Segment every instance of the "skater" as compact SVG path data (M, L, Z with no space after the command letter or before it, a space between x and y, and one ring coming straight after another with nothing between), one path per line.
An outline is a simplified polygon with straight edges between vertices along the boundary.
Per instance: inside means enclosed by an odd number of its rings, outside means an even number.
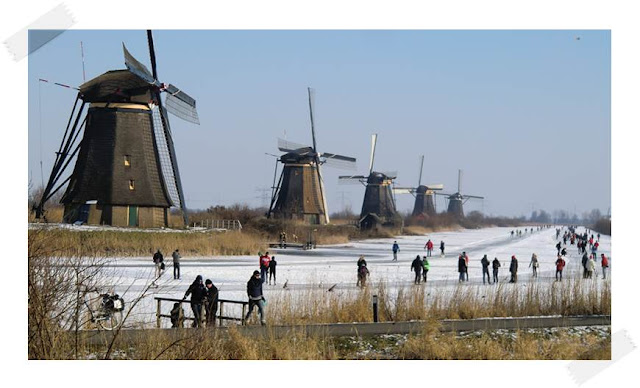
M357 286L364 288L366 284L366 279L369 274L369 270L368 270L366 261L364 258L364 256L360 256L360 257L357 263L358 268L357 271Z
M284 231L283 230L280 234L280 247L286 249L286 232Z
M269 264L269 279L268 284L270 285L271 283L272 278L274 286L276 283L276 267L277 263L275 259L275 256L273 256L270 261Z
M556 262L555 261L556 267L556 271L555 278L556 276L556 281L562 281L562 273L566 263L560 254L558 254Z
M260 277L260 271L254 271L252 276L247 283L247 293L249 301L249 306L248 311L245 317L245 321L248 321L251 314L255 305L258 307L258 312L261 324L266 326L265 313L265 303L266 301L263 295L262 286L263 281Z
M590 255L587 265L588 275L587 277L590 279L592 278L595 272L596 265L595 262L595 255Z
M193 312L194 316L194 321L191 327L200 327L202 320L202 307L203 303L206 299L207 291L203 284L202 276L198 274L193 283L190 285L183 298L184 301L191 294L191 308Z
M153 262L155 265L155 275L156 279L160 277L162 273L161 267L163 263L163 256L159 248L155 254L154 252L153 258Z
M468 270L469 264L469 258L465 251L464 253L463 251L463 255L465 260L466 267L465 272L465 276L467 283L469 280Z
M533 268L533 277L536 278L538 277L537 272L538 267L539 265L537 257L538 256L534 253L533 253L529 267L532 268Z
M426 285L427 279L427 274L430 268L430 265L428 260L426 256L423 256L422 265L423 268L422 269L423 281Z
M263 283L267 280L269 265L270 259L268 250L265 254L265 255L261 256L259 261L260 267L260 274L261 280Z
M394 243L392 247L393 256L393 260L391 261L397 261L397 254L400 250L399 246L397 243L397 241L394 241Z
M560 255L561 249L561 244L559 241L556 245L558 255L559 253Z
M608 267L609 266L608 259L605 255L604 253L602 254L601 255L601 263L602 267L603 279L606 279L606 270Z
M441 256L442 257L446 256L445 255L445 245L444 241L441 240L440 244Z
M173 278L179 280L180 278L180 262L181 256L179 252L179 249L177 249L172 253L173 265Z
M459 282L461 282L465 281L465 274L467 271L467 267L463 254L459 255L458 266L459 278Z
M491 283L491 279L489 273L489 267L490 263L488 259L486 253L481 260L483 275L483 284L485 284L485 273L486 275L487 281L490 285Z
M494 284L497 284L498 282L498 278L499 268L502 266L496 256L492 262L493 272L493 280Z
M588 272L587 265L589 258L586 253L584 253L581 260L583 268L583 279L586 279L588 276Z
M170 312L170 317L172 325L172 328L182 328L184 327L183 322L184 324L184 310L179 302L175 302L177 303L174 303L173 308Z
M563 247L560 253L561 253L562 256L566 256L567 250L566 252L566 247Z
M432 256L433 244L433 242L429 239L425 246L425 247L427 250L427 256L430 257Z
M205 281L206 295L206 302L205 306L206 316L206 323L207 327L211 327L215 326L215 316L217 312L218 306L218 289L209 278Z
M599 243L600 237L601 236L599 232L597 235L597 240Z
M511 259L510 267L509 270L511 274L511 276L510 283L515 283L517 282L517 278L518 262L514 254Z
M422 261L419 255L417 255L415 259L413 261L411 265L411 270L415 271L415 275L414 284L420 284L421 275L422 267Z

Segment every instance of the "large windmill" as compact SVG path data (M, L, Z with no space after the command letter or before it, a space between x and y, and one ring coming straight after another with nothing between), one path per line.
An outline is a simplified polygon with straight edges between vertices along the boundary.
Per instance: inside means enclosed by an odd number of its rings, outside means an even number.
M452 194L435 193L438 195L442 195L448 197L448 205L447 212L461 218L464 217L463 204L469 199L485 199L481 196L465 195L462 194L461 190L462 170L458 170L458 189L456 193Z
M364 199L359 221L360 228L367 229L378 226L398 226L402 223L402 219L397 212L392 190L393 181L397 174L377 172L373 170L377 140L377 134L373 134L372 139L371 152L368 176L359 175L349 176L340 176L338 179L344 182L353 181L359 182L366 185Z
M394 194L413 194L415 198L414 210L413 208L412 216L431 216L436 214L434 202L434 192L443 189L443 184L435 184L421 185L423 167L424 165L424 155L421 156L419 180L417 187L398 187L394 188Z
M168 225L168 210L173 206L181 209L185 225L189 225L187 213L167 111L191 123L199 124L195 100L172 84L161 83L158 79L152 32L147 30L147 35L152 72L132 56L123 44L126 69L109 71L81 85L48 181L39 204L34 209L38 218L44 216L44 203L69 182L61 201L64 205L64 221L72 223L78 222L119 226L160 227ZM63 174L76 155L77 159L72 174L63 180ZM164 105L161 98L163 91L165 96ZM88 104L86 115L82 112Z
M308 87L308 93L312 140L312 147L293 143L279 139L279 150L286 153L278 159L284 165L280 177L273 193L267 218L299 220L312 224L325 224L330 223L323 180L321 173L321 165L325 163L345 168L355 169L356 158L330 153L322 153L317 151L313 109L314 103L314 94L312 89Z

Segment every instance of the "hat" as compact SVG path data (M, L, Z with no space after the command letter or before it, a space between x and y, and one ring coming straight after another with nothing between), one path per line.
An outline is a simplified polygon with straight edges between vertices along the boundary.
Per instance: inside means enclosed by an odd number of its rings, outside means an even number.
M205 282L206 285L213 284L211 280L209 279L208 278Z
M253 272L253 276L261 274L260 273L260 272L256 270Z

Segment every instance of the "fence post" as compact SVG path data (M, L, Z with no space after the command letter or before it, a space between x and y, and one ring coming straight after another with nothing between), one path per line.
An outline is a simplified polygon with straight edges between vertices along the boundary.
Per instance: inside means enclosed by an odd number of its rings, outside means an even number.
M246 316L245 314L246 304L243 303L242 306L242 318L241 316L242 320L241 323L244 327L245 323L245 316Z
M372 298L373 302L373 320L374 322L378 322L378 296L374 294Z
M156 315L157 323L156 321L157 328L160 328L161 326L161 299L157 299L157 310Z
M220 301L219 314L219 318L220 326L222 326L223 322L223 318L222 318L224 314L224 302Z

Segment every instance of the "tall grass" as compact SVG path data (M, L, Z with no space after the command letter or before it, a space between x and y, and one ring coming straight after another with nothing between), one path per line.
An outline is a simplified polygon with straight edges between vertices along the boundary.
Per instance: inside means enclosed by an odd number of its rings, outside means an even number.
M378 294L378 320L383 321L401 321L435 319L467 319L487 317L511 317L553 315L570 316L574 315L611 314L611 287L608 280L599 287L592 280L568 279L562 282L547 284L528 283L524 286L500 285L491 289L479 287L458 286L454 288L434 289L426 289L419 286L406 288L400 287L393 296L389 293L384 283L361 290L349 290L329 292L318 289L307 290L294 293L282 293L271 298L267 312L267 320L273 324L299 324L349 322L369 322L373 321L372 306L372 294Z
M88 255L109 257L118 256L141 256L150 255L158 249L167 254L179 248L183 256L226 255L247 255L256 253L267 248L267 242L258 235L231 231L227 232L156 232L134 231L101 230L93 231L79 231L55 229L36 229L28 231L30 235L37 233L50 241L51 248L62 254L75 255L82 253ZM47 238L54 235L56 238Z

